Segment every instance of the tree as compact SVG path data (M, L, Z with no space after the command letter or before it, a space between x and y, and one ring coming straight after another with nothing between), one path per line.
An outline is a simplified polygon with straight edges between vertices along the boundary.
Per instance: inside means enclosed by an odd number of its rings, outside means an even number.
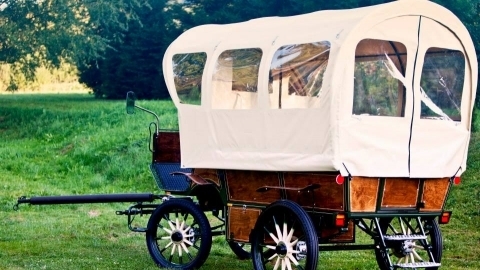
M112 98L123 98L126 91L134 90L143 98L162 98L168 96L162 73L162 61L164 52L170 43L184 31L197 25L215 23L221 24L238 22L266 16L288 16L329 9L345 9L390 2L394 0L346 0L342 1L292 0L192 0L185 1L173 0L0 0L0 64L7 63L15 64L14 70L21 72L31 78L36 67L42 65L57 66L63 61L74 63L80 71L80 80L92 89L97 97ZM477 47L480 43L480 8L477 0L433 0L451 10L462 20L469 30Z
M138 0L102 0L98 1L92 0L0 0L0 64L14 64L16 71L21 72L28 78L32 79L36 68L42 65L49 67L58 67L62 61L78 64L94 59L98 59L109 46L113 40L120 38L117 33L121 33L118 29L125 29L128 22L139 19L133 11L135 7L145 5ZM15 90L14 84L10 90Z
M165 17L164 11L166 7L166 2L162 0L155 0L146 5L135 8L135 12L141 20L129 22L126 28L118 31L122 34L122 38L112 43L103 56L93 60L87 64L79 67L80 71L80 81L93 89L95 96L109 99L124 98L127 92L134 90L139 98L164 98L168 97L162 73L162 64L163 54L166 48L171 41L168 37L173 37L167 33Z

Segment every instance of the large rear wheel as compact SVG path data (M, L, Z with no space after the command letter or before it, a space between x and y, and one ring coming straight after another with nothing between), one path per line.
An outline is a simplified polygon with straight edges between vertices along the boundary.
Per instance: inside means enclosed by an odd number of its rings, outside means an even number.
M257 221L252 236L252 257L253 265L255 270L273 269L292 269L315 270L317 265L319 244L315 229L310 218L303 208L294 202L286 200L282 200L273 203L262 212Z

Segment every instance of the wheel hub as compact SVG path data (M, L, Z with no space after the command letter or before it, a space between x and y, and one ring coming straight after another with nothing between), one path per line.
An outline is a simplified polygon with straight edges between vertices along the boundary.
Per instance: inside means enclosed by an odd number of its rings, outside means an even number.
M176 231L172 233L171 238L172 242L178 243L182 241L183 239L183 234L181 233L182 232Z
M407 240L403 242L401 246L401 252L404 254L402 255L407 255L411 253L414 249L414 242L411 240Z
M287 253L288 249L286 245L282 242L280 242L276 247L275 251L279 256L284 257Z
M404 241L392 243L391 247L393 255L394 255L398 258L401 258L406 256L412 253L415 249L415 244L413 240L406 240Z

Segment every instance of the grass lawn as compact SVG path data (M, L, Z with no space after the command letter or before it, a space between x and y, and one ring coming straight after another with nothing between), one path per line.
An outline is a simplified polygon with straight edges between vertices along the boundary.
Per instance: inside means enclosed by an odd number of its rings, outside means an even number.
M148 168L151 158L148 149L149 134L148 125L155 118L139 111L133 116L125 114L125 101L110 101L96 100L89 94L49 94L33 95L23 94L19 95L0 95L0 203L0 269L157 269L149 256L143 233L134 233L128 229L126 216L116 216L115 211L127 209L131 204L125 203L42 206L22 205L17 213L12 210L17 198L24 195L28 196L115 193L162 193L156 186ZM444 243L442 269L480 269L480 185L479 179L480 163L480 133L472 133L467 172L463 174L462 183L453 188L447 206L454 213L450 224L441 226ZM377 269L373 251L342 251L338 252L320 252L318 269ZM252 269L251 261L239 261L228 246L223 236L217 236L214 240L210 256L202 269ZM176 110L170 101L138 101L139 105L160 113L162 129L177 129ZM138 217L134 223L145 227L149 217ZM372 241L357 230L358 241L368 243Z

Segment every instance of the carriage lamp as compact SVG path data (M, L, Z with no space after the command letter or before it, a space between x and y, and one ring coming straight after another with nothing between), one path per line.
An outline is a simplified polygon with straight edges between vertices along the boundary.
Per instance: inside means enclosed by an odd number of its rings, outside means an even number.
M459 185L461 181L461 180L460 176L455 176L453 180L453 182L455 185Z
M439 220L439 224L447 224L449 223L452 212L450 211L446 212L444 212L440 215Z
M336 214L335 217L335 226L338 227L346 227L347 223L346 215L344 214Z

